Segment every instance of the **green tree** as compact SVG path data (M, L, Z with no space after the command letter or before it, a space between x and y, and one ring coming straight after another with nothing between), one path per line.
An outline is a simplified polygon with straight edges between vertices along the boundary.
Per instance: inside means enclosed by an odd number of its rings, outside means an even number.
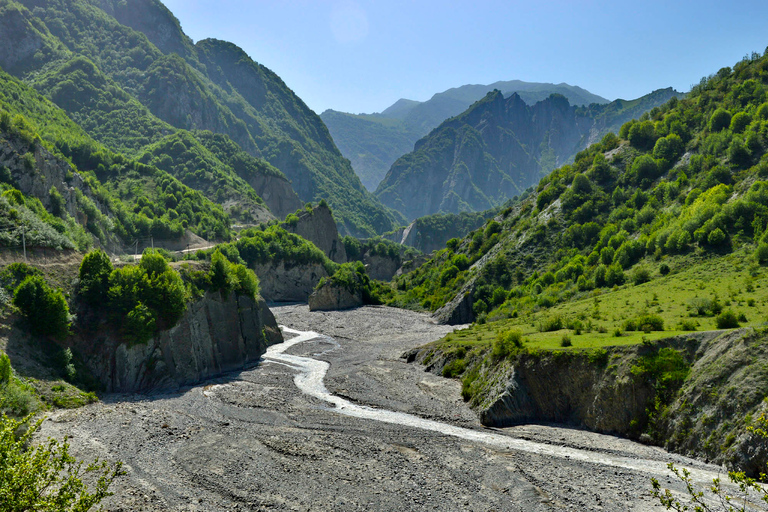
M723 108L717 108L710 118L709 123L709 127L712 132L718 132L724 129L729 127L731 122L731 113Z
M106 303L109 287L109 277L114 269L111 261L105 252L99 249L88 253L84 256L79 269L79 279L78 292L80 296L85 302L94 307L104 307Z
M741 133L749 126L752 121L752 117L748 113L744 112L739 112L732 117L730 124L730 129L735 133Z
M27 320L31 333L53 336L59 338L64 338L68 334L70 322L68 306L61 290L52 290L41 276L33 275L26 278L14 291L13 303Z
M60 443L50 437L46 442L33 444L32 439L42 423L43 419L31 424L31 415L17 421L3 414L0 419L0 510L7 512L45 511L50 512L84 512L90 510L105 498L112 495L109 488L114 481L124 473L121 462L113 464L97 460L87 465L70 455L68 442ZM87 481L92 482L92 487L88 486Z

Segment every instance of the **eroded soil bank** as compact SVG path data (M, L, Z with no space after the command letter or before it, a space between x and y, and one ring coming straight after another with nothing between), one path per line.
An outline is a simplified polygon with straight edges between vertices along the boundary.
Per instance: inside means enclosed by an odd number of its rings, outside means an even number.
M301 393L293 382L298 369L266 360L254 368L171 394L115 395L81 410L56 412L44 424L43 435L70 436L76 456L124 460L128 473L115 488L116 495L107 501L108 510L183 511L254 510L661 510L651 502L649 479L654 470L636 470L618 467L607 460L622 457L654 469L669 461L704 470L717 469L619 438L551 426L523 426L492 431L516 439L574 448L593 455L595 463L475 442L436 432L342 415L325 402ZM383 307L368 307L342 312L309 312L306 305L272 307L279 324L328 335L293 346L286 353L327 361L330 365L324 381L328 391L358 404L408 413L456 426L487 432L460 398L460 383L438 377L400 359L402 352L444 336L451 327L433 325L424 315ZM656 474L667 484L667 472Z

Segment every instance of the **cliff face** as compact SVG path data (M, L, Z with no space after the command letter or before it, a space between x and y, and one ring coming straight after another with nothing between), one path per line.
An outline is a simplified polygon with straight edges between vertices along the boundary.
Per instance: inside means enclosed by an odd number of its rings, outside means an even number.
M89 221L88 215L78 206L77 195L78 190L87 198L107 217L113 217L113 212L94 195L90 187L68 162L53 155L40 144L31 144L19 138L0 131L0 170L7 169L11 183L25 195L38 198L48 212L52 210L51 188L55 189L62 197L64 211L85 226ZM108 234L105 240L108 250L117 251L120 247L119 240L112 234Z
M338 231L330 209L324 205L318 205L310 211L306 210L299 211L297 215L299 219L295 224L287 224L283 227L288 231L294 233L313 243L325 253L328 258L337 263L345 263L347 259L345 248L339 237Z
M489 365L483 354L466 355L467 368L479 365L479 391L471 401L484 425L500 427L529 422L552 422L570 424L591 430L641 438L675 452L740 469L755 476L764 470L768 456L768 441L746 430L762 414L768 414L768 404L763 400L768 394L766 333L760 330L739 329L694 333L658 341L656 346L608 347L604 353L584 351L547 351L523 353L512 359ZM662 348L671 348L678 352L689 366L688 375L677 389L665 383L661 392L652 376L639 370L641 358L651 356ZM446 353L428 346L403 354L407 359L426 365L426 370L440 374L445 366L456 359L456 353ZM659 392L669 394L658 406L655 402Z
M141 392L164 388L174 388L195 383L226 372L241 369L250 364L255 363L271 344L282 342L282 336L271 313L263 300L256 301L233 293L223 299L218 293L207 293L204 298L189 306L181 321L173 328L162 332L145 344L130 345L117 342L111 338L95 340L95 349L84 349L84 353L91 352L86 361L92 372L99 377L109 392Z
M289 214L294 212L301 207L303 203L299 198L288 180L279 176L264 174L256 174L245 179L248 183L264 201L274 215L279 219L283 219Z
M295 301L306 302L321 278L329 276L323 265L317 263L295 264L290 262L280 261L263 264L257 264L254 270L260 281L260 293L267 300L276 302L287 301Z

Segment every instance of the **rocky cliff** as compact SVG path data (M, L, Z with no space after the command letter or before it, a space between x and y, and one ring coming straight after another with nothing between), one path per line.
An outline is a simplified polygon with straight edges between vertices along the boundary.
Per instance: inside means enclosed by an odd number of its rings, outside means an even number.
M321 204L309 210L305 209L297 212L298 221L284 224L283 227L288 231L296 234L313 243L324 252L327 257L337 263L345 263L347 259L345 248L339 237L337 227L330 209L327 205Z
M573 425L595 431L612 433L641 439L688 456L743 469L754 476L764 470L768 455L768 442L747 430L761 414L768 414L768 404L763 400L768 394L768 354L767 333L761 330L739 329L696 333L660 340L652 344L610 348L600 351L524 351L509 359L496 363L482 351L446 351L429 346L407 352L402 357L426 365L426 370L440 374L452 362L462 358L468 369L477 368L477 375L471 386L477 391L470 400L484 425L500 427L529 422L553 422ZM643 370L643 358L653 357L665 348L674 350L688 368L684 381L676 386L668 383L660 386L653 374ZM665 371L662 364L653 371Z
M89 368L103 383L110 392L143 392L164 388L174 388L195 383L226 372L241 369L258 361L269 345L282 342L282 336L271 313L263 300L257 301L232 293L223 299L219 293L208 293L202 299L191 305L177 325L143 344L128 344L107 336L91 341L88 347L77 347L85 356Z
M314 311L342 310L362 306L363 302L362 290L351 290L347 287L328 280L310 295L308 300L309 310Z
M297 263L281 261L271 262L264 264L257 264L254 270L260 281L260 293L266 300L276 302L289 302L294 301L305 302L321 279L328 276L328 272L321 263Z
M47 149L37 142L30 143L17 136L0 131L0 170L6 169L8 173L2 178L27 196L38 198L47 211L53 211L51 190L55 189L63 200L63 211L57 212L58 216L71 216L84 226L90 222L97 223L96 219L89 218L84 209L78 207L78 191L94 205L104 216L109 217L114 215L107 205L101 203L79 173L75 171L70 163L51 154ZM104 229L106 250L118 251L121 243L108 229Z

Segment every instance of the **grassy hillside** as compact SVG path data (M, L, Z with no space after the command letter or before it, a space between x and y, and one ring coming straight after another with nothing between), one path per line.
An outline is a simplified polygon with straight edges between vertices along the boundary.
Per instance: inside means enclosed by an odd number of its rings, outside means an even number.
M610 135L577 155L575 163L559 168L541 181L535 193L460 241L450 245L419 270L398 279L401 304L418 303L432 311L440 308L461 292L470 294L475 315L486 321L540 314L556 306L637 286L656 288L669 270L681 272L698 261L748 254L750 262L765 262L768 245L765 237L768 165L765 156L768 143L768 106L764 89L768 79L768 57L755 55L705 80L684 100L674 99L640 119L623 125L618 137ZM666 328L679 324L680 318L667 318ZM659 303L666 312L674 309L669 303Z

